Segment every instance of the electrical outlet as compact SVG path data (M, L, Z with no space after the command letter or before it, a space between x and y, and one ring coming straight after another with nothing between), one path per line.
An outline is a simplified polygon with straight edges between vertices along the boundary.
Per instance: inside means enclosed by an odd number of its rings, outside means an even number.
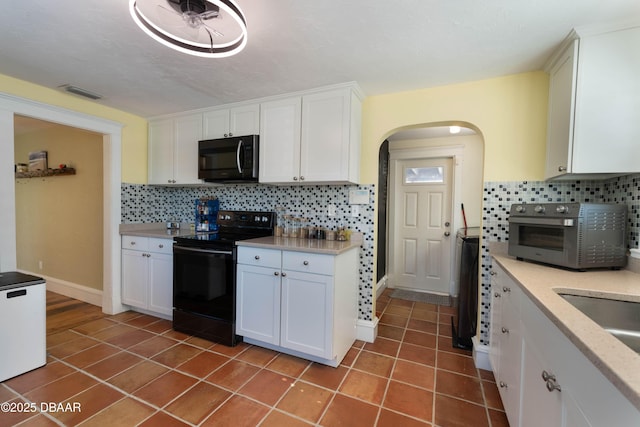
M38 263L39 270L42 270L43 268L43 261L40 260Z
M327 207L327 215L331 217L337 216L336 215L336 206L332 204L329 204Z
M360 213L360 206L358 205L352 205L351 208L351 216L354 217L358 217Z

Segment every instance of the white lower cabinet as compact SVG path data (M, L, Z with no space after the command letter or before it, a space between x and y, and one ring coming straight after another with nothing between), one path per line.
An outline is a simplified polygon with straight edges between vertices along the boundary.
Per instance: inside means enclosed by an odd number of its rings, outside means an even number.
M582 353L525 294L517 283L494 261L492 269L492 304L490 358L505 410L511 427L532 427L545 426L571 427L622 426L640 425L640 412L629 401ZM497 298L498 316L493 315ZM520 329L518 333L513 333L515 323ZM500 298L495 296L495 291L502 291ZM513 301L515 295L520 301Z
M164 318L172 317L173 285L173 267L172 240L168 239L141 237L123 235L122 240L122 302L149 314L154 314Z
M238 247L236 331L247 342L302 357L332 366L338 365L355 340L356 333L358 276L357 271L358 251L354 249L337 255L331 255L250 247Z
M521 300L521 293L519 288L515 287L502 269L494 268L491 274L492 287L491 326L491 335L490 360L501 398L510 423L514 426L515 419L513 414L518 414L520 409L520 377L522 346L521 324L519 315Z

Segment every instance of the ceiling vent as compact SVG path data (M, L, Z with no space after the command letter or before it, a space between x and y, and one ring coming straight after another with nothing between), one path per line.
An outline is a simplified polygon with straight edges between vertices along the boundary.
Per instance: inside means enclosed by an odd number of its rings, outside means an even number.
M103 98L102 96L84 89L72 85L66 84L58 87L66 92L81 96L87 98L94 100L98 100Z

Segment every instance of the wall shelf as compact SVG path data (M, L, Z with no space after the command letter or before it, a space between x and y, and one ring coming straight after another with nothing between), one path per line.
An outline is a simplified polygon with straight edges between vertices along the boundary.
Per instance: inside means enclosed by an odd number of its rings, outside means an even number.
M15 179L22 178L28 178L49 177L54 176L75 175L77 171L73 168L64 168L60 169L51 169L34 171L26 172L15 172Z

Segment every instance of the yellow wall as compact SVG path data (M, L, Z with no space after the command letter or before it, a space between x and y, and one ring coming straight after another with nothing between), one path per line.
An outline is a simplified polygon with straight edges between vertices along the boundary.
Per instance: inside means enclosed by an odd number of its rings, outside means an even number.
M88 101L78 97L64 93L58 90L37 85L0 74L0 92L5 93L51 105L59 106L71 110L114 121L123 124L122 137L122 181L130 183L147 183L147 120L141 117L118 110L100 105L99 101L95 102Z
M65 126L57 126L48 129L15 136L15 163L28 163L28 153L36 151L48 151L48 166L55 169L62 163L72 165L77 171L76 175L20 179L16 180L16 197L17 265L19 269L36 273L99 290L103 289L103 235L102 231L103 215L103 171L102 160L103 140L102 135ZM42 270L39 264L42 260Z
M548 90L548 75L543 72L532 72L498 78L400 93L367 97L363 104L363 131L361 169L361 181L365 184L377 183L379 147L385 138L402 128L419 125L460 122L478 130L484 138L484 181L529 180L542 180L544 172Z
M387 136L404 127L442 123L461 122L477 129L482 134L485 144L484 181L519 180L543 180L544 166L548 88L548 74L539 71L459 84L384 95L367 97L363 104L363 131L361 167L361 181L365 184L377 183L377 164L379 146ZM147 183L147 122L144 118L103 106L96 102L90 102L64 93L9 77L0 75L0 91L45 103L55 105L123 123L122 144L122 181L130 183Z

